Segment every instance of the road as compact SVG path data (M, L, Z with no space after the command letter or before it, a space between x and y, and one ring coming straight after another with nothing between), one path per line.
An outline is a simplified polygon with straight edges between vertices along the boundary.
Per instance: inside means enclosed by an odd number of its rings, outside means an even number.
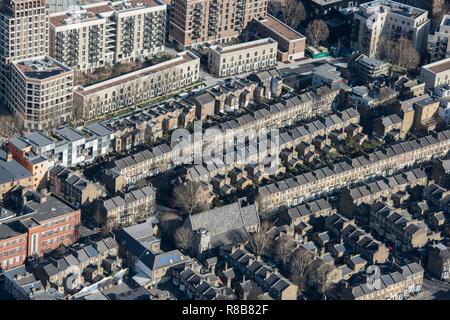
M408 300L450 300L450 284L439 280L431 280L427 278L424 278L423 287L423 292L414 297L413 297Z

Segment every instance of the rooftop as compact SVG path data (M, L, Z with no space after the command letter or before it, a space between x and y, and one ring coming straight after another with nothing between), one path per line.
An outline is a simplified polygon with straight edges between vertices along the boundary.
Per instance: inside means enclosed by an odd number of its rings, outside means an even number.
M365 3L360 5L360 8L370 15L387 11L409 18L415 19L421 15L428 12L427 11L419 8L397 2L389 0L377 0Z
M222 54L227 54L240 51L251 49L271 44L278 44L271 38L265 38L263 39L257 40L228 46L216 45L210 47L210 50Z
M31 59L24 60L14 63L15 67L26 77L32 79L40 80L44 80L64 74L72 71L70 68L47 56L44 56Z
M188 62L199 59L199 58L189 51L185 51L178 54L176 58L154 65L138 70L113 78L85 87L81 86L76 87L74 91L81 95L87 96L87 95L102 91L103 90L107 90L125 83L131 82L138 79L172 68L174 68Z
M422 66L422 68L430 71L434 73L439 73L444 72L450 70L450 58L448 58L426 65Z
M296 31L280 21L274 17L270 15L266 15L268 16L264 19L260 20L257 22L274 31L283 37L290 41L295 40L301 39L305 39L305 36ZM336 1L340 1L342 0L338 0Z

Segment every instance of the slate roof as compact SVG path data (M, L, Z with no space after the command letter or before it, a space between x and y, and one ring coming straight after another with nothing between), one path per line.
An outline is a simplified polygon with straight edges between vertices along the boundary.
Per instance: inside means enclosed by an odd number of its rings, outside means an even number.
M234 203L189 216L188 221L188 225L193 231L201 229L207 230L210 234L212 239L211 244L224 245L233 243L237 240L241 240L247 237L245 229L259 225L259 216L255 205L251 204L245 205L245 199L240 199L239 201Z

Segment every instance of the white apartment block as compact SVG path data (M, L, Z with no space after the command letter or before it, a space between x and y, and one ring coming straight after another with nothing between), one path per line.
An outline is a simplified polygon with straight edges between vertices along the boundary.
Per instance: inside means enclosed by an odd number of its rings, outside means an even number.
M48 170L57 165L61 165L67 167L75 166L81 164L91 163L100 156L105 156L111 152L111 144L114 138L114 132L104 125L99 123L95 123L84 128L83 131L66 126L60 128L55 131L53 135L46 135L40 132L32 132L23 136L11 138L10 143L18 150L22 150L33 155L38 155L48 159Z
M444 121L447 126L450 122L450 86L447 84L434 88L433 92L433 96L439 101L440 105L438 113L439 117L441 117Z
M105 65L140 60L164 51L166 24L166 4L159 0L127 0L123 1L101 2L82 5L79 10L56 13L50 16L50 55L77 70L83 71L92 70Z
M37 130L44 130L62 125L68 121L72 113L72 102L73 72L70 68L47 56L43 56L30 59L20 60L12 64L10 76L10 85L8 99L14 113L18 115L23 121L25 128Z
M450 57L450 48L449 44L450 32L450 15L444 15L442 20L436 31L433 35L429 35L428 40L428 46L429 52L430 62L433 62Z
M89 122L104 117L110 113L119 111L126 108L162 95L179 90L195 83L199 80L200 64L200 59L188 50L180 53L173 59L117 77L92 85L85 87L79 86L74 89L74 108L79 108L82 112L84 120Z
M231 76L243 73L257 71L266 68L276 66L278 43L271 38L265 38L259 40L228 46L215 45L209 48L208 61L208 68L211 73L221 77Z
M354 15L352 35L352 48L371 57L375 56L381 38L384 37L394 40L404 37L410 40L420 55L427 51L427 42L430 23L427 11L415 7L389 0L376 0L359 5L359 10Z
M421 79L425 84L425 89L429 89L446 84L450 84L450 58L442 60L422 66L421 69L421 76L420 74Z

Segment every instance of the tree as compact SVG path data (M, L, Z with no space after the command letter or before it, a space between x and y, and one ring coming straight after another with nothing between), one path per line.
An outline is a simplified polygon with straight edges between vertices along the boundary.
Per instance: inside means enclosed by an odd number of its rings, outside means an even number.
M432 15L434 21L438 23L442 20L442 18L445 14L449 14L450 10L450 2L449 2L446 0L435 0L433 4L433 8Z
M3 138L7 140L13 136L22 134L24 128L22 119L19 116L10 114L3 114L5 115L0 115L0 138Z
M407 71L413 69L417 67L420 61L420 57L416 50L413 46L411 41L405 37L401 37L398 41L391 40L385 37L383 37L379 42L378 49L376 55L378 59L385 61L391 64L395 70L402 72Z
M314 48L322 42L327 40L329 36L329 31L328 27L324 21L320 19L316 20L315 20L308 24L307 31L307 35L310 40L313 44Z
M183 184L176 185L173 192L175 205L179 208L186 214L193 214L209 209L210 205L212 201L209 191L202 186L199 182L188 181Z
M313 260L313 255L306 250L297 249L292 253L290 261L289 272L290 280L301 288L303 282L303 278L308 267Z
M282 234L274 243L273 249L273 253L276 258L280 261L280 265L283 270L287 269L289 261L294 249L295 249L295 242L290 240L286 235Z
M332 270L332 266L326 263L322 263L319 267L312 269L312 268L308 270L308 275L312 281L314 289L318 292L318 293L323 294L330 288L331 283L329 275Z
M251 288L246 292L243 294L246 296L247 300L258 300L258 297L263 294L264 294L264 292L256 283L252 283Z
M257 231L250 234L248 244L250 248L250 252L251 250L255 256L260 256L266 254L269 248L270 248L271 240L267 235L268 231L272 228L272 224L268 221L263 221L260 225Z
M420 61L420 56L416 50L413 46L411 41L406 38L402 37L397 43L396 48L397 48L398 56L397 66L404 70L410 70L415 68L419 65Z
M299 24L306 20L307 16L305 8L302 2L301 2L297 0L288 0L286 1L285 12L285 22L291 27L295 29L299 26Z
M175 245L178 249L187 254L191 254L192 249L192 245L194 241L194 235L191 229L184 225L180 226L182 227L177 228L174 234L174 239Z
M277 15L281 10L282 12L282 6L280 1L274 0L270 0L268 3L268 13L269 13L273 16L277 16Z

